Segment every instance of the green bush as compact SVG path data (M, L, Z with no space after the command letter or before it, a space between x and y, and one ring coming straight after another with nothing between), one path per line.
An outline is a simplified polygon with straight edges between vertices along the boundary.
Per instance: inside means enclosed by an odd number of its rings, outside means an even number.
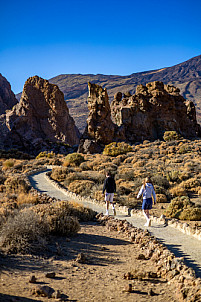
M173 182L177 182L180 178L180 171L174 170L172 170L168 172L166 178L167 176L167 180Z
M5 170L13 167L14 165L14 161L10 159L6 159L8 160L4 161L3 165L3 169Z
M65 159L64 165L67 166L71 165L74 166L79 166L83 161L84 163L84 158L81 154L77 153L71 153L73 154L68 154Z
M52 150L51 152L43 151L44 152L40 152L37 156L36 159L42 158L46 157L44 158L54 158L55 156L55 154Z
M171 200L171 202L165 212L165 213L167 216L168 217L180 219L185 220L195 220L195 216L197 218L199 218L200 213L201 209L199 209L195 208L193 204L187 196L183 196L181 197L177 197Z
M133 150L133 148L128 144L124 142L121 142L119 143L114 142L110 144L105 146L103 153L104 155L108 155L114 157L115 157L122 154L126 154L128 152L132 152Z
M182 138L181 137L176 131L166 131L164 134L163 139L166 141L178 140Z
M180 154L184 154L191 151L191 150L190 146L186 145L183 145L179 148L178 153Z

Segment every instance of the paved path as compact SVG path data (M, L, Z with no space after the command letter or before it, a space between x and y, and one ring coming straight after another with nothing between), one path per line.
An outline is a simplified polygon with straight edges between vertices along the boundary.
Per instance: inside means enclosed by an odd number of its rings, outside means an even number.
M197 277L201 277L201 242L195 238L188 235L184 234L178 230L172 227L153 223L149 229L150 233L159 239L163 243L178 257L184 257L185 263L194 269L196 273ZM63 193L49 182L45 179L45 173L51 170L47 170L44 172L40 172L28 177L33 187L40 191L40 192L45 193L52 197L62 200L69 200L69 197ZM140 217L129 217L117 212L117 219L126 219L135 226L144 229L145 220ZM105 212L105 207L101 205L96 205L91 203L87 201L88 202L82 202L83 205L88 207L98 212Z

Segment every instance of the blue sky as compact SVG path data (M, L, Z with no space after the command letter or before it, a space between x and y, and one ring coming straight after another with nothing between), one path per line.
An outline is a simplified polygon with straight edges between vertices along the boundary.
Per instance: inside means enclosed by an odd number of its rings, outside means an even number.
M2 1L0 23L1 27L0 52L0 73L7 78L11 84L12 90L16 93L22 91L24 83L28 77L38 75L47 79L60 74L79 73L94 73L127 75L132 73L171 66L179 63L201 54L201 0L192 1L176 0L165 1L147 0L143 1L127 0L122 1L106 0L99 1L79 0L17 1Z

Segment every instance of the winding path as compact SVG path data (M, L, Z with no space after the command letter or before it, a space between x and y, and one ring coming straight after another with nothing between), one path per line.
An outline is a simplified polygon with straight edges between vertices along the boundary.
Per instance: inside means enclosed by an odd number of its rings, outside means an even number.
M190 267L194 269L197 277L201 277L201 242L193 237L187 235L172 227L157 223L153 223L149 229L150 233L156 237L164 244L178 257L184 257L185 263ZM50 169L45 171L36 173L30 176L29 177L30 182L33 187L39 191L47 194L52 197L62 200L69 200L71 199L57 188L52 185L45 177L46 172L51 170ZM144 229L144 225L145 221L143 218L135 216L129 217L117 212L117 219L126 219L136 227ZM98 212L105 212L105 208L103 205L95 204L85 201L82 204ZM79 204L81 202L78 200Z

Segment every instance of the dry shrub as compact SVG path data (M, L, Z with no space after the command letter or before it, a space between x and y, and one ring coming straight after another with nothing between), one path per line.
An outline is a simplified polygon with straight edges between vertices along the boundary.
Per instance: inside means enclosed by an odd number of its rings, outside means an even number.
M3 173L0 173L0 184L4 184L4 183L6 179L6 178Z
M167 201L168 203L167 198L165 194L156 194L156 199L157 203L167 203Z
M179 149L178 152L180 154L184 154L188 152L191 152L191 147L187 144L182 144Z
M73 154L68 154L65 159L64 164L64 166L79 166L83 161L84 163L84 158L81 154L77 153L71 153Z
M179 140L181 138L179 134L175 131L166 131L164 134L163 138L166 142L169 141Z
M125 180L134 180L134 174L135 170L131 168L125 167L127 166L123 166L119 168L118 173L118 177Z
M200 221L201 219L201 208L197 208L191 207L193 208L187 208L182 211L179 217L179 219L184 220L196 221Z
M158 194L166 194L166 190L164 188L157 185L154 185L155 193Z
M52 150L51 152L43 151L44 152L40 152L37 156L36 159L45 158L54 158L55 156L55 154Z
M104 199L104 195L102 194L102 190L96 190L94 193L94 198L99 201L103 201L102 202L106 199Z
M181 196L187 196L187 193L185 189L182 185L177 185L173 187L169 190L170 194L174 197Z
M77 204L79 203L73 202L60 201L55 203L49 204L39 204L31 208L42 217L54 215L59 215L59 217L64 216L72 216L76 217L81 221L88 221L92 220L95 216L96 212L88 208L82 207L84 206Z
M177 197L171 200L171 202L165 212L165 215L167 215L167 217L176 218L180 219L180 216L184 209L191 208L193 208L193 204L190 201L188 197L184 196L180 197Z
M166 177L165 177L161 175L157 174L153 176L152 177L152 181L154 185L157 185L166 189L168 189L170 185L169 182Z
M201 183L200 180L195 177L193 178L191 178L187 180L182 182L183 187L188 190L197 189L197 187L199 187Z
M114 157L119 156L117 155L125 154L129 152L133 151L133 148L128 144L124 142L121 142L119 143L114 142L110 144L105 146L103 153L104 155L108 155Z
M35 204L39 203L39 197L37 196L35 196L30 193L26 194L28 193L20 193L19 195L18 193L17 200L17 205L19 206L25 204Z
M146 161L144 160L139 160L134 163L133 164L133 168L140 167L142 167L146 165Z
M65 180L69 172L68 168L62 167L64 168L53 168L51 172L51 178L54 180L61 182Z
M197 192L200 197L201 195L201 186L197 187Z
M71 182L69 186L68 185L68 190L77 194L78 194L82 196L86 196L86 195L90 194L92 189L95 184L93 181L85 180L74 180L76 181Z
M175 182L179 181L180 171L176 170L172 170L168 172L166 177L168 181Z
M141 207L141 201L139 200L137 200L136 196L137 196L136 192L134 192L130 193L127 197L127 201L126 205L130 208L132 208L132 209Z
M118 194L123 195L129 195L132 191L132 189L127 187L128 186L121 186L123 185L119 186L118 190L117 191Z
M8 217L13 216L15 211L17 207L17 204L14 202L5 202L1 204L0 209L0 227L7 221Z
M9 193L19 193L23 192L26 193L28 192L30 188L28 184L27 183L24 178L20 177L11 177L7 178L4 184L5 184L6 188L6 192Z
M99 171L104 171L102 172L109 171L114 175L115 174L116 174L118 168L119 167L115 165L110 163L102 163L104 164L99 164L101 165L97 166L97 168L94 168L94 170Z
M19 212L13 217L9 217L7 221L3 226L0 232L0 247L5 251L11 253L26 253L31 252L42 251L45 247L46 242L45 237L48 232L48 226L45 221L40 219L40 216L35 213L30 209L26 209Z
M91 170L90 162L88 161L84 161L86 162L82 162L79 167L80 167L82 171L86 171Z
M183 172L182 170L178 176L179 180L184 181L182 180L186 180L192 177L192 173L189 171L184 170Z
M14 165L14 161L11 159L7 159L7 160L3 162L3 170L6 170L12 168Z

